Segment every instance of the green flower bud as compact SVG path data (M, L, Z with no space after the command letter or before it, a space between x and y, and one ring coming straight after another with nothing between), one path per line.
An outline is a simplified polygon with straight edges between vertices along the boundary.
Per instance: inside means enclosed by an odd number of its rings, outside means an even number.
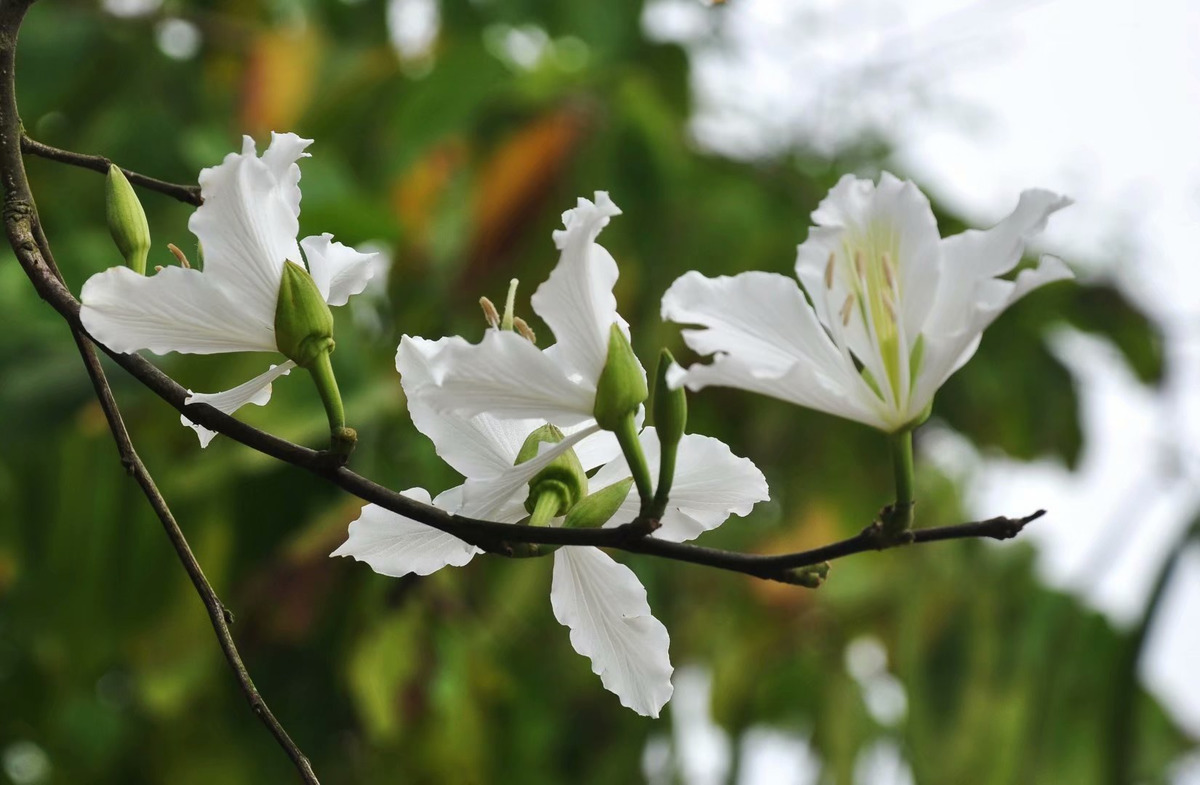
M564 526L570 528L595 528L601 526L611 519L628 496L633 484L633 477L628 477L587 496L575 505L566 516Z
M648 396L648 388L640 365L625 334L614 324L611 328L606 363L598 381L593 415L600 427L610 431L616 431L627 417L631 417Z
M106 218L112 238L123 256L127 266L139 274L145 274L148 254L151 242L146 216L133 188L121 170L114 165L110 165L106 183Z
M279 351L302 367L311 368L319 357L334 350L332 313L308 272L300 265L289 260L285 262L280 285L275 317L276 342Z
M676 446L684 434L687 420L687 400L685 391L682 387L674 390L670 389L667 383L667 374L674 361L670 351L663 349L656 374L655 389L653 404L653 417L659 440L664 448Z
M568 450L552 461L530 480L530 492L525 503L526 510L533 513L541 496L549 494L556 498L557 504L551 516L563 515L573 508L586 493L588 482L586 474L574 451ZM537 429L527 437L514 464L520 464L537 457L541 443L558 444L564 439L562 432L554 426L548 424Z

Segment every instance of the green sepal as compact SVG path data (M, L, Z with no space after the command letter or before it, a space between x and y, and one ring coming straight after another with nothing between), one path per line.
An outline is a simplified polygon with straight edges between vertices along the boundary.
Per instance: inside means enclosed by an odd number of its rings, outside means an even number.
M300 264L287 260L281 278L275 317L275 337L279 351L302 367L309 369L320 356L333 351L335 344L333 338L333 315L310 275Z
M588 482L586 474L574 450L568 449L536 474L529 482L530 491L525 502L526 511L533 513L539 498L544 494L553 494L560 500L556 515L567 513L586 495ZM540 444L559 444L565 437L557 427L548 424L537 429L528 436L520 449L514 465L518 465L538 457Z
M628 496L633 485L633 477L628 477L587 496L576 504L567 515L563 525L568 528L598 528L611 519Z
M633 415L648 396L648 388L642 368L633 351L628 339L617 324L611 326L606 363L598 380L593 415L600 427L609 431L616 431L625 417Z
M110 165L106 181L106 218L111 235L129 268L141 275L145 274L151 242L147 218L132 186L122 171L114 165Z

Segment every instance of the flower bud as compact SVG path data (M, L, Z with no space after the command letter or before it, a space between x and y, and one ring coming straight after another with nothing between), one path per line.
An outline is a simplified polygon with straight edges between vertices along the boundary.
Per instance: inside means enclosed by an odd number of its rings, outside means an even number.
M570 449L557 457L529 481L530 491L525 503L526 510L532 513L540 496L547 493L555 495L558 499L557 515L566 514L586 493L588 482L586 474L574 451ZM521 464L538 456L540 444L558 444L564 439L562 432L554 426L548 424L537 429L527 437L518 454L515 464Z
M617 511L628 496L633 485L633 478L629 477L608 486L585 497L574 506L567 515L563 525L568 528L596 528L605 524Z
M106 181L106 218L112 238L123 256L127 266L139 274L145 274L147 258L151 243L146 216L133 188L121 170L114 165L110 165Z
M309 273L300 265L289 260L285 262L280 284L275 316L275 329L276 343L279 351L302 367L310 368L321 355L334 349L332 313Z
M617 324L611 326L606 363L598 380L593 415L600 427L610 431L616 431L624 419L633 415L649 395L644 373L627 338Z
M670 352L664 348L661 354L656 376L653 406L654 423L660 443L665 449L677 445L683 436L687 420L687 401L685 389L681 387L673 390L669 387L667 379L674 360Z

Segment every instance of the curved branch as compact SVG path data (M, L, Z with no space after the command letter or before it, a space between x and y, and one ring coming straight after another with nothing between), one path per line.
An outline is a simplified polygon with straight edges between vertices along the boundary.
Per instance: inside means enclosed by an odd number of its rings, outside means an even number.
M22 131L20 137L20 146L22 153L73 166L89 169L106 175L114 162L105 157L81 154L56 148L34 140ZM166 195L179 201L196 206L203 204L199 187L172 183L147 176L121 167L121 169L131 184Z

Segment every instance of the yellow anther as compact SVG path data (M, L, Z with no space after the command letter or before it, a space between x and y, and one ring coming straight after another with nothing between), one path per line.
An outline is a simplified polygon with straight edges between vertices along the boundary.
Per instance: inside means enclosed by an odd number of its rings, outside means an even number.
M515 331L533 344L536 344L536 336L534 332L529 326L526 321L519 317L514 317L513 324Z
M831 252L828 258L824 273L824 282L827 289L831 289L833 285L833 281L835 261L835 253Z
M501 318L495 306L490 299L485 296L480 298L479 303L484 315L486 321L490 327L495 328L499 327Z
M172 243L168 243L167 248L178 261L181 267L185 269L190 269L191 266L182 250Z
M841 309L841 320L844 326L848 326L854 303L854 295L848 295L845 300Z

